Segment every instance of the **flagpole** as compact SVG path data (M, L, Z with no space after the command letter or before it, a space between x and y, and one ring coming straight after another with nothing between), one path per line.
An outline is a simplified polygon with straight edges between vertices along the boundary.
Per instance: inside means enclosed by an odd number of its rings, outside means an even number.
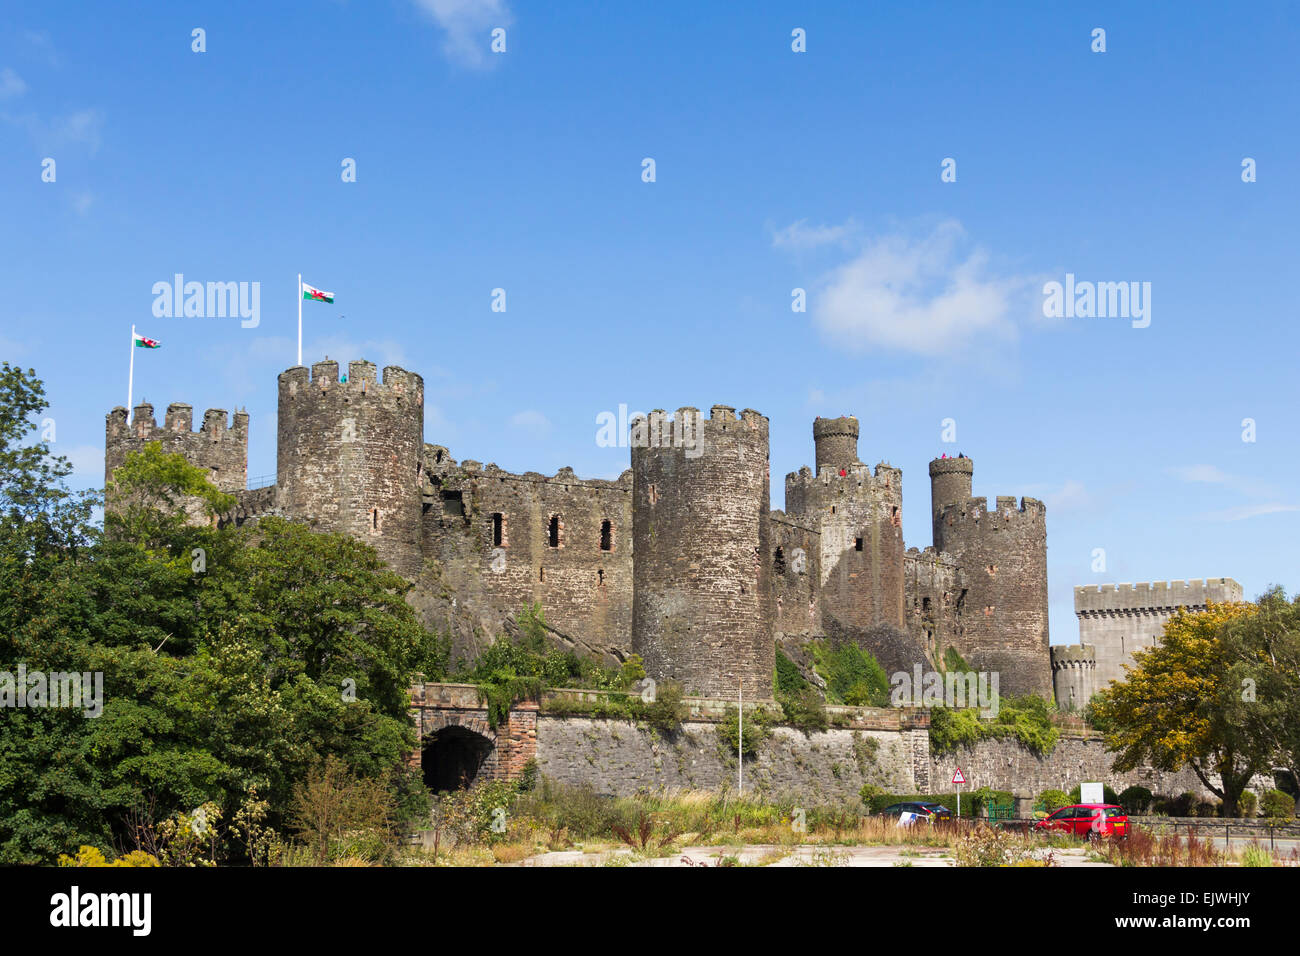
M301 274L298 274L298 287L297 291L298 307L298 342L297 365L302 366L302 279Z
M128 397L127 408L128 414L130 416L133 390L133 374L135 347L135 325L131 325L130 350L130 356L128 386Z

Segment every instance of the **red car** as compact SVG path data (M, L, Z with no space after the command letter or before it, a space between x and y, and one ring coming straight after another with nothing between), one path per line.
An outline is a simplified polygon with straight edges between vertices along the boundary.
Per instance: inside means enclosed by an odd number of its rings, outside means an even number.
M1099 837L1127 837L1129 830L1129 821L1125 810L1117 805L1103 804L1079 804L1059 808L1044 819L1037 822L1034 827L1034 831L1055 831L1069 834L1086 839L1095 839Z

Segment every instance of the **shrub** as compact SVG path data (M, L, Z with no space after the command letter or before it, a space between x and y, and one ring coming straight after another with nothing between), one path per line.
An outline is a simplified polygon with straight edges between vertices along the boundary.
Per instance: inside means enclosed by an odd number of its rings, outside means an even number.
M758 749L770 735L771 717L765 710L759 709L746 710L743 728L744 745L743 756L752 757L756 755ZM736 754L740 744L740 714L735 706L727 706L724 717L717 727L718 734L726 746L728 755Z
M1272 820L1287 820L1293 818L1295 813L1295 799L1288 794L1275 788L1265 792L1260 804L1264 816Z
M1241 795L1238 802L1238 810L1239 816L1243 818L1252 819L1257 816L1258 800L1256 795L1253 791L1245 790Z
M786 722L796 728L808 732L825 730L830 724L824 701L814 688L809 686L795 695L784 695L778 698Z
M668 681L656 687L656 699L651 703L645 705L641 716L644 721L657 730L666 734L671 734L676 732L689 715L689 710L683 701L684 691L680 683Z
M1070 795L1058 789L1047 789L1039 794L1036 802L1043 804L1045 809L1049 814L1059 808L1078 801L1071 800Z
M1146 813L1152 805L1153 795L1150 790L1139 785L1135 785L1127 788L1120 793L1116 801L1130 814L1137 814Z
M826 681L827 696L830 702L856 706L871 706L884 707L890 705L889 680L884 670L872 655L854 643L846 643L834 648L828 647L825 642L819 641L811 645L817 671Z

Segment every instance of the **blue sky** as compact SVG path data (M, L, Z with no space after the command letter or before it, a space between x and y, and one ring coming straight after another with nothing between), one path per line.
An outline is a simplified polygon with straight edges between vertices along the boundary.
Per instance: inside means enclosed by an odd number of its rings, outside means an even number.
M79 484L102 484L103 414L125 400L129 325L164 345L137 355L136 399L250 411L250 476L275 472L275 375L295 362L296 276L338 295L335 306L307 304L304 355L403 364L426 378L426 439L507 469L617 476L629 452L596 446L598 413L720 403L759 409L771 419L774 506L783 506L782 477L812 459L811 418L850 413L862 419L861 458L902 467L907 545L930 544L928 460L946 451L974 457L976 495L1031 494L1048 502L1052 642L1075 641L1074 584L1232 575L1252 598L1271 582L1300 588L1300 428L1297 424L1296 209L1300 209L1299 8L1285 4L1000 4L645 4L318 0L295 4L7 5L0 18L0 354L46 380L60 451L77 463ZM188 280L261 283L259 327L228 318L154 318L152 285L181 272ZM1119 318L1044 318L1042 286L1071 272L1081 281L1151 283L1150 326ZM492 28L505 28L506 52L489 51ZM807 312L791 311L793 288L807 289ZM956 421L957 443L941 442L943 419ZM206 30L206 53L192 52L192 29ZM956 160L956 182L941 182L943 159ZM1242 182L1244 158L1256 160L1257 182ZM806 53L791 50L793 29L806 30ZM490 310L495 288L506 290L506 313ZM356 182L341 181L343 159L356 160ZM655 159L656 182L642 182L643 158ZM56 181L42 182L43 159L56 160ZM1106 571L1093 572L1093 549L1105 548ZM1106 52L1091 50L1096 27L1106 30Z

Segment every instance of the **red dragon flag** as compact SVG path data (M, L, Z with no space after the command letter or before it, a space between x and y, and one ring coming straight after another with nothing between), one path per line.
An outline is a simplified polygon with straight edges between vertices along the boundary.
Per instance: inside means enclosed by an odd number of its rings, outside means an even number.
M335 298L333 293L320 290L304 283L302 285L302 299L312 301L317 301L327 303L333 303Z

